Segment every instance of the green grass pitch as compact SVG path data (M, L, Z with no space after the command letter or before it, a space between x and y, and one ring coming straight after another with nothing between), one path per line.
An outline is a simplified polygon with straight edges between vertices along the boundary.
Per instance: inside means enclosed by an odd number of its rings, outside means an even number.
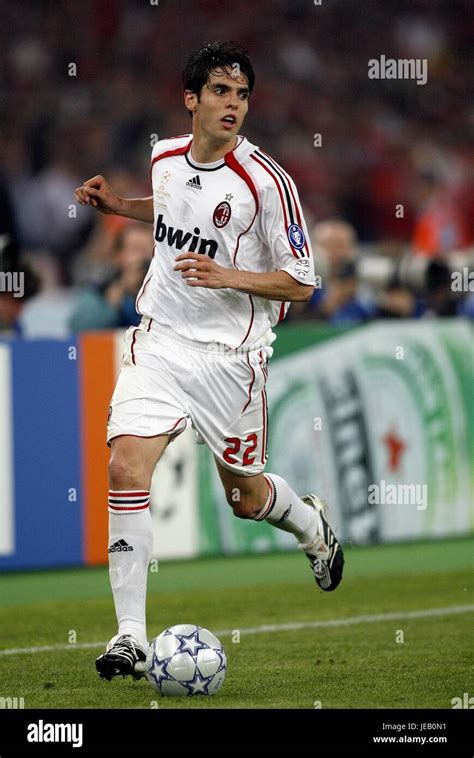
M175 623L197 623L219 634L228 656L228 676L216 697L163 698L144 680L136 682L122 678L107 682L98 680L93 662L105 643L117 630L106 568L2 574L0 580L0 697L24 698L24 708L384 708L451 708L451 698L463 696L473 679L472 627L474 618L473 538L417 544L346 548L345 579L336 592L326 594L316 587L305 557L296 552L163 563L149 575L148 632L150 638Z

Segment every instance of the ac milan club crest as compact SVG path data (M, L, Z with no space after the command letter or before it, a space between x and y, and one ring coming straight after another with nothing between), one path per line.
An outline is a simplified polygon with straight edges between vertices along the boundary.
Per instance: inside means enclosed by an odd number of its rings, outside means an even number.
M231 207L228 201L223 201L218 204L213 213L213 222L216 227L220 229L227 225L231 217Z

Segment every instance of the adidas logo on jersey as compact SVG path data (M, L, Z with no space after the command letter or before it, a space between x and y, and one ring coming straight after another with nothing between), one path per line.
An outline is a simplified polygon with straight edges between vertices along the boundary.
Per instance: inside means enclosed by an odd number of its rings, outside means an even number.
M156 222L155 239L157 243L166 241L170 247L174 247L181 251L186 245L186 251L207 254L210 258L214 258L219 244L213 240L199 238L200 230L197 226L194 229L194 236L189 232L185 232L181 229L166 225L163 221L163 215L159 214Z
M125 551L133 551L133 547L128 545L124 539L121 539L109 547L108 552L109 553Z
M202 186L201 184L199 174L188 181L187 180L186 185L199 190L202 190Z

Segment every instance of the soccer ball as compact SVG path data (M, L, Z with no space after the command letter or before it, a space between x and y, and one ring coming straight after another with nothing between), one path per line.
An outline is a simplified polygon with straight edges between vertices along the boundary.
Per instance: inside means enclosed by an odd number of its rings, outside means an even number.
M169 696L214 695L221 686L225 678L227 662L224 650L219 640L207 629L191 624L179 624L165 630L149 644L146 661L146 678L162 695Z

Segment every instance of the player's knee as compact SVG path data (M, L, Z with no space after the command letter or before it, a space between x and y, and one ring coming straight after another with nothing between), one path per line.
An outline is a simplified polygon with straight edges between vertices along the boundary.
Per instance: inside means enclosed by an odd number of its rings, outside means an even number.
M111 455L108 469L109 477L109 481L111 489L119 490L126 489L139 489L144 487L146 475L145 469L143 463L138 461L134 461L118 453Z
M252 495L241 495L239 499L234 501L228 495L227 500L233 511L234 515L239 518L246 519L254 519L261 509L261 506L256 501L255 497Z

